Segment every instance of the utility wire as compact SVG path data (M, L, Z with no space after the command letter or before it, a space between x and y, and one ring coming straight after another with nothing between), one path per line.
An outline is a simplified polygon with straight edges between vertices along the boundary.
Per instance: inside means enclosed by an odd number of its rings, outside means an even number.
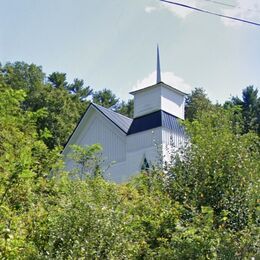
M161 0L159 1L164 2L170 4L179 6L193 10L200 12L209 14L225 18L246 23L253 25L260 26L260 23L258 23L251 21L235 17L224 15L217 13L202 9L194 7L184 4L176 2L165 0Z

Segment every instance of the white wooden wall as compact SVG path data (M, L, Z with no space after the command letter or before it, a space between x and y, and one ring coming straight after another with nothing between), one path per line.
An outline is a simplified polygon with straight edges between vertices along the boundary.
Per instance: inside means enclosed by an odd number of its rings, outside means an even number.
M145 89L140 91L134 95L134 117L140 117L140 116L148 114L161 109L161 98L160 100L161 95L161 91L160 87L153 87L155 88L150 88L149 91Z
M134 96L134 118L138 117L160 110L167 112L179 118L184 119L184 112L185 100L184 95L180 93L173 88L163 83L158 84L150 87L136 92L133 92Z
M184 96L179 94L173 90L170 89L166 87L162 87L161 91L161 104L162 110L171 114L179 118L184 119L184 113L185 101Z
M104 168L111 164L111 162L116 161L119 166L125 164L126 158L126 135L116 126L108 119L98 111L94 108L90 108L86 117L82 121L79 128L75 132L69 143L67 145L63 152L65 159L66 166L67 170L71 170L74 166L72 162L68 157L68 155L71 151L69 144L76 144L82 146L96 144L96 143L101 144L103 149L102 154L105 161ZM114 166L116 173L122 168Z
M96 115L90 118L87 123L88 127L86 127L84 131L80 137L78 141L80 145L89 145L97 143L101 144L103 147L103 156L109 161L114 161L121 162L126 159L126 139L125 135L121 133L119 129L100 114L96 112Z
M128 181L131 177L137 174L141 171L141 167L145 156L150 165L155 164L158 160L159 156L161 152L161 141L162 143L161 134L161 126L152 130L149 130L138 133L132 135L126 136L126 160L123 162L118 162L109 168L105 176L108 179L120 183Z

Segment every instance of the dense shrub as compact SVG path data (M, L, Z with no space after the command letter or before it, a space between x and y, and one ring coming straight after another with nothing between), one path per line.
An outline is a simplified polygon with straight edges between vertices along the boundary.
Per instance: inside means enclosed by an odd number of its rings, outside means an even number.
M24 92L0 84L0 259L248 259L259 256L259 208L257 208L259 172L259 137L253 133L241 134L234 127L232 116L233 110L218 109L204 114L185 124L190 141L189 145L182 151L182 155L173 157L173 162L167 171L155 169L141 173L126 184L114 184L103 180L99 164L101 158L96 158L100 150L99 146L75 148L74 160L81 165L79 178L73 177L62 168L58 150L49 150L43 141L44 133L40 135L36 127L36 122L39 117L44 116L44 111L26 112L20 106L26 96Z

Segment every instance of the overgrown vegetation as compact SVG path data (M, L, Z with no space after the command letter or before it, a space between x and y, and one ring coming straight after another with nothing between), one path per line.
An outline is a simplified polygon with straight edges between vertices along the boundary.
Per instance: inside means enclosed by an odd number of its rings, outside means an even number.
M252 87L246 88L243 93L243 100L236 98L228 102L224 106L214 105L208 100L203 90L195 90L188 99L189 115L184 125L192 143L183 149L181 157L173 156L173 163L164 171L157 169L142 173L125 184L115 184L105 181L102 176L99 146L83 147L75 147L71 158L80 164L79 174L64 171L60 154L60 146L66 139L88 103L86 99L91 93L91 88L85 88L82 81L76 80L71 84L66 82L65 74L54 73L46 79L40 67L23 63L2 65L0 76L0 259L7 259L249 259L259 257L259 179L260 167L259 112L259 101L257 90ZM125 106L122 110L129 111Z

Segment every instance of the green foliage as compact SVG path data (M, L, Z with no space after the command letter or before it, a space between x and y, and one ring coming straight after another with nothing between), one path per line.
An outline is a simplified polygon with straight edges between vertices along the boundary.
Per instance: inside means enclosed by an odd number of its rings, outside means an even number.
M34 223L40 220L45 211L44 206L48 192L53 183L46 179L58 158L58 151L49 152L45 144L38 137L35 125L35 121L40 113L26 112L21 109L20 105L26 97L24 91L20 90L15 90L5 85L0 85L0 163L0 259L16 259L25 256L29 253L34 251L34 247L28 239L34 226Z
M21 105L24 110L35 112L39 110L46 111L36 122L38 134L42 134L43 130L46 133L43 136L45 144L50 148L53 148L58 145L64 145L79 119L89 103L86 99L91 93L92 91L90 87L85 87L83 80L76 79L70 85L66 80L66 74L64 73L55 72L48 76L48 82L41 68L31 63L30 65L23 62L16 62L14 63L8 63L4 66L0 68L0 83L15 89L23 90L26 94L26 95ZM46 135L47 131L49 134Z
M42 71L41 67L34 64L28 64L24 62L16 62L14 63L7 63L3 66L0 66L0 75L1 75L0 79L2 84L6 84L14 89L22 89L26 92L28 92L34 89L38 89L36 88L41 85L44 80L45 76L45 75Z
M187 146L176 155L170 169L162 171L161 167L144 171L126 184L116 184L105 181L102 177L101 145L95 145L84 147L72 146L71 158L78 166L78 170L66 173L62 166L60 151L56 145L64 141L87 104L85 100L91 92L90 88L85 88L82 81L76 80L70 84L66 81L66 74L56 72L50 75L48 84L40 67L23 63L8 64L0 68L0 259L250 259L259 257L259 201L260 143L259 136L255 134L255 125L259 103L256 90L248 87L244 92L243 101L226 104L224 109L212 105L200 89L190 99L189 108L192 116L184 123L189 139ZM129 116L132 110L133 101L119 105L116 101L116 109Z
M119 99L115 96L117 95L113 94L111 90L104 88L106 89L100 90L102 91L97 91L93 93L92 98L93 102L104 107L108 108L112 107L116 108L117 104L118 106Z
M121 198L119 190L115 184L111 184L98 177L92 180L70 182L67 178L59 191L60 197L58 203L58 207L53 208L47 220L48 229L39 230L34 239L40 248L38 255L50 258L66 259L71 258L75 259L82 258L94 259L101 258L127 258L134 254L138 245L132 236L127 234L133 232L128 225L132 222L124 213L118 204Z
M215 216L214 222L217 227L223 225L233 230L241 230L256 222L255 216L255 212L257 200L258 188L257 184L259 177L260 168L259 161L260 155L259 146L260 144L259 137L252 133L244 135L234 134L232 120L233 114L232 110L226 111L220 108L212 112L203 114L199 119L192 122L186 122L185 124L191 143L184 154L181 159L177 160L175 166L171 169L172 183L172 196L182 203L192 205L198 209L202 206L209 206L214 210Z
M224 107L229 108L227 107L239 106L241 109L239 114L241 119L237 121L238 117L237 115L234 119L235 122L239 122L242 126L242 129L243 133L247 133L251 131L258 133L259 136L260 134L260 97L258 97L258 90L253 87L255 86L249 86L243 90L242 93L242 101L240 98L236 97L232 97L231 101L227 101L224 105Z
M48 79L50 83L51 83L53 87L58 88L67 88L65 87L69 84L66 81L66 73L53 72L53 73L48 76Z
M75 101L73 95L69 94L67 90L62 88L54 88L48 85L46 86L41 86L38 90L31 93L26 100L27 104L29 110L33 111L37 111L43 108L46 110L46 115L42 117L37 120L37 126L38 132L44 129L48 129L51 134L45 141L49 148L53 148L57 145L64 145L74 128L76 124L87 105L87 103L79 101Z
M102 149L101 145L97 144L94 144L94 145L82 147L77 145L72 145L69 147L73 150L72 151L68 156L68 158L72 159L76 164L73 173L77 176L82 180L82 179L86 178L86 176L96 177L98 176L102 177L102 157L101 153Z
M131 99L126 102L122 101L119 106L119 107L116 112L117 112L131 118L133 118L134 114L134 101L135 100Z
M200 88L195 88L190 95L188 95L186 99L185 110L185 117L186 119L191 121L197 118L198 118L201 113L206 113L214 108L213 104L211 102L208 98L206 94L204 89Z
M85 81L77 79L74 79L73 83L68 85L66 88L67 88L69 92L75 96L75 98L80 100L83 101L91 95L93 91L90 87L91 86L84 86L84 82Z

